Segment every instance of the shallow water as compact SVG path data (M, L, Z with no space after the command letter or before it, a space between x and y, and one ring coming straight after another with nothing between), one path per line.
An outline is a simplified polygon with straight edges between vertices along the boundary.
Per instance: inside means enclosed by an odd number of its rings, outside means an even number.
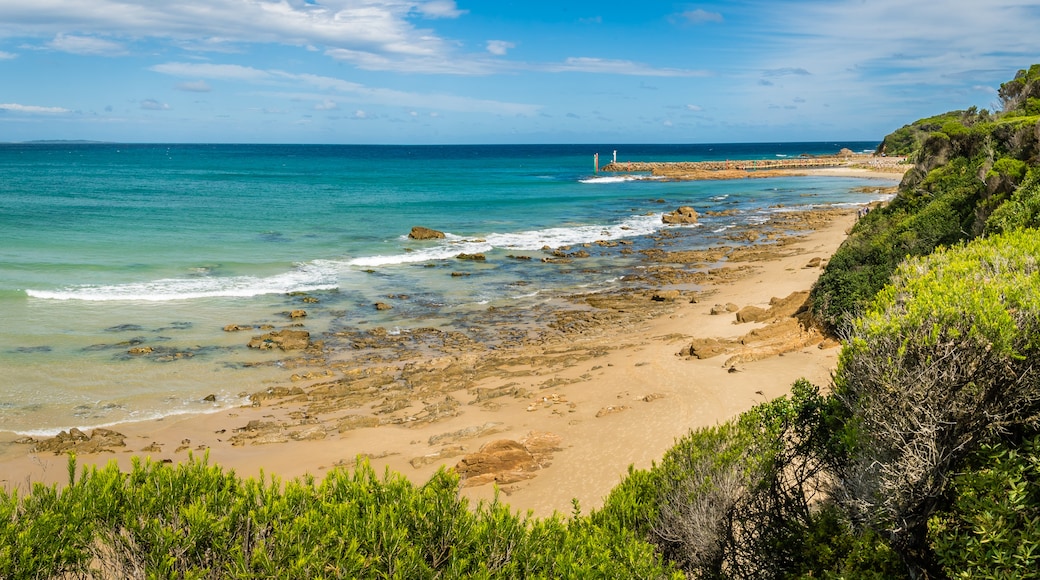
M244 395L287 380L291 371L271 364L279 356L244 346L255 332L229 333L221 329L228 324L289 325L288 310L307 309L306 328L316 337L323 331L373 327L466 326L467 317L495 305L540 304L561 292L610 286L639 260L593 244L590 258L567 265L542 263L542 247L576 246L601 240L628 240L637 251L662 229L661 213L682 205L694 205L703 218L675 242L685 248L707 247L732 227L763 222L774 212L811 206L868 203L879 196L854 191L864 180L832 177L802 177L706 182L639 181L593 173L592 154L598 151L604 164L614 146L457 146L435 147L52 144L0 145L0 361L4 386L0 393L0 430L39 434L188 412L207 412L240 404ZM872 149L873 143L618 146L618 160L748 159ZM414 224L447 231L445 240L415 241L405 236ZM485 253L484 262L456 260L458 253ZM152 357L127 354L135 345L152 347ZM374 311L377 301L392 302L393 310ZM295 292L307 293L320 301L306 304ZM709 217L706 212L727 210L730 215Z

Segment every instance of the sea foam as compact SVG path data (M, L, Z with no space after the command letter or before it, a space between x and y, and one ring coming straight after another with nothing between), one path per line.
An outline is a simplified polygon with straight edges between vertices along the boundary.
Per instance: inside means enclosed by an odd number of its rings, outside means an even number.
M145 301L156 302L221 297L250 297L259 295L335 289L338 279L335 270L316 262L300 265L288 272L267 277L250 276L170 278L134 283L107 285L80 285L51 290L26 289L26 294L33 298L52 300L113 301Z

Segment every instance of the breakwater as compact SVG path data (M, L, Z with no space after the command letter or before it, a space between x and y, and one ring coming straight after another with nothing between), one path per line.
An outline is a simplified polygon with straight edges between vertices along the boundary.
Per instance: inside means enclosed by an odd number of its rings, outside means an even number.
M612 162L600 168L600 171L611 172L649 172L660 174L706 171L737 170L749 171L756 170L789 169L850 166L864 161L852 156L836 156L832 157L817 157L773 159L684 162Z

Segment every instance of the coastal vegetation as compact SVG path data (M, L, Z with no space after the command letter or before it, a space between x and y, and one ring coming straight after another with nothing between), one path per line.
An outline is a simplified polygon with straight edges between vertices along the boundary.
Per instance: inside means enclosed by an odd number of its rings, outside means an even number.
M581 577L654 578L679 577L652 547L625 530L604 528L579 515L536 519L515 513L497 500L472 506L458 495L458 476L443 469L419 487L394 472L380 476L363 460L352 469L333 469L318 483L313 477L283 482L276 478L244 479L211 464L203 456L176 466L136 459L130 472L122 472L114 463L102 469L90 468L78 473L74 457L68 462L69 484L60 488L37 485L24 498L0 491L0 578L404 578Z
M243 479L200 458L175 466L139 460L128 473L113 466L79 470L70 457L67 486L35 486L23 496L0 490L0 576L14 578L159 577L182 578L330 577L919 578L1040 578L1040 367L1040 210L1040 65L1034 65L1000 87L1003 111L959 111L921 120L886 137L881 152L909 155L913 163L893 201L864 215L828 264L810 296L814 319L845 341L831 384L825 388L800 379L787 396L763 403L733 419L687 433L650 469L631 469L596 511L541 519L520 515L498 500L471 505L459 495L459 476L443 469L422 486L389 472L379 477L366 462L330 471L322 480Z

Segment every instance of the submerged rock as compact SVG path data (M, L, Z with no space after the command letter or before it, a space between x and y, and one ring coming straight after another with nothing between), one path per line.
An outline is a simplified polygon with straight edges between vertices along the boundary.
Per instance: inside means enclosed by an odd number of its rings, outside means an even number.
M286 351L291 350L299 350L306 349L310 343L310 333L302 330L281 330L254 337L248 342L248 347L263 350L270 350L276 347Z

